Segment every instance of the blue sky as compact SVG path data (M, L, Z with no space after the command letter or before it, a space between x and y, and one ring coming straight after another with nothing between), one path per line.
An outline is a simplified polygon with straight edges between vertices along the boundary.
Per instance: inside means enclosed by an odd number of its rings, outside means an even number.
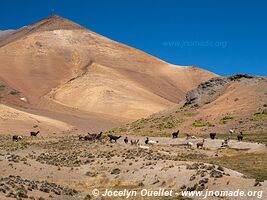
M254 1L228 0L154 0L37 0L1 0L0 15L0 30L11 29L15 29L34 22L51 15L53 8L57 14L74 21L86 27L91 30L117 41L137 48L171 63L179 65L194 65L211 71L221 75L227 75L237 73L246 73L267 76L267 1L253 0Z

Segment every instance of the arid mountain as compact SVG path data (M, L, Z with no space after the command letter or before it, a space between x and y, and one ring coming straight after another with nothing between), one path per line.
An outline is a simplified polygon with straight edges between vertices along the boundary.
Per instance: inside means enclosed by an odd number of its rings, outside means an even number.
M0 41L2 41L3 40L14 32L14 30L7 30L1 31L0 29Z
M192 134L207 134L211 132L226 133L231 129L235 130L236 132L243 131L247 133L262 133L266 134L267 128L267 77L260 77L241 74L223 77L216 77L202 83L196 88L187 93L185 101L173 107L161 112L154 114L147 118L138 120L132 123L112 130L115 132L123 132L147 135L145 134L156 135L167 135L179 129L183 134L187 133Z
M58 16L54 15L31 25L22 28L13 32L0 41L0 80L13 89L19 92L22 98L27 102L28 106L53 112L70 113L79 116L79 112L86 113L90 117L97 116L95 120L101 124L101 119L106 117L115 120L119 123L144 117L174 105L185 98L185 94L202 82L207 80L217 75L195 67L185 67L172 65L145 53L141 51L119 43L97 34L73 22Z

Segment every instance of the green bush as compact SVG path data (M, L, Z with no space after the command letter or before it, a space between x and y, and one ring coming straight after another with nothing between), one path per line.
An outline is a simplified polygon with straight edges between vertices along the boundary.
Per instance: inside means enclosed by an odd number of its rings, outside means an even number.
M173 128L177 125L176 124L173 120L168 120L170 121L166 121L159 124L158 127L160 130L169 129Z
M221 119L220 120L220 124L227 124L227 123L232 121L235 119L233 118L235 117L231 116L227 115L229 116L225 116Z
M253 121L263 121L267 119L267 113L264 111L260 112L254 113L253 117L250 119Z
M198 121L193 122L192 126L197 127L206 127L204 126L212 127L213 126L210 122L198 120Z

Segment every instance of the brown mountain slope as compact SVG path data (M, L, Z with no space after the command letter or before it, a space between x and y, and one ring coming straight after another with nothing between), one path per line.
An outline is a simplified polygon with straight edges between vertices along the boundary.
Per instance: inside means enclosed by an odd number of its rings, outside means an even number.
M170 135L170 133L178 129L183 133L189 133L193 134L214 132L221 133L228 133L229 129L232 129L238 131L244 131L249 133L254 132L267 132L267 77L259 77L241 74L225 77L217 77L213 78L208 81L201 84L199 86L188 93L185 102L182 102L178 105L161 112L154 114L147 118L139 120L127 125L113 130L115 132L123 132L147 135Z
M13 30L7 30L1 31L0 29L0 42L6 38L11 34L15 31Z
M217 75L195 67L188 67L174 66L143 52L111 40L86 29L75 23L58 16L52 16L13 32L0 43L0 79L11 87L21 92L31 106L38 107L42 109L51 109L55 111L65 112L63 107L67 110L75 108L75 112L84 111L91 115L95 113L131 120L146 116L174 105L185 97L186 92L195 87L200 83Z
M72 130L74 127L70 125L59 120L56 120L51 118L33 114L27 112L21 111L11 107L1 104L0 105L0 134L12 134L29 135L30 131L39 130L41 130L42 134L45 133L44 135L55 133L59 132Z

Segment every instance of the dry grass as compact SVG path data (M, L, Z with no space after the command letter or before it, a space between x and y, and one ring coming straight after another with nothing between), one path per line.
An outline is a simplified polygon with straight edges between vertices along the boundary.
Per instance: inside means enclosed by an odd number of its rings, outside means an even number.
M261 181L266 180L267 180L267 167L266 169L267 163L267 154L263 154L243 153L239 153L239 155L226 156L214 158L208 158L200 161L205 162L212 163L218 165L234 170L238 171L250 178L254 178Z

